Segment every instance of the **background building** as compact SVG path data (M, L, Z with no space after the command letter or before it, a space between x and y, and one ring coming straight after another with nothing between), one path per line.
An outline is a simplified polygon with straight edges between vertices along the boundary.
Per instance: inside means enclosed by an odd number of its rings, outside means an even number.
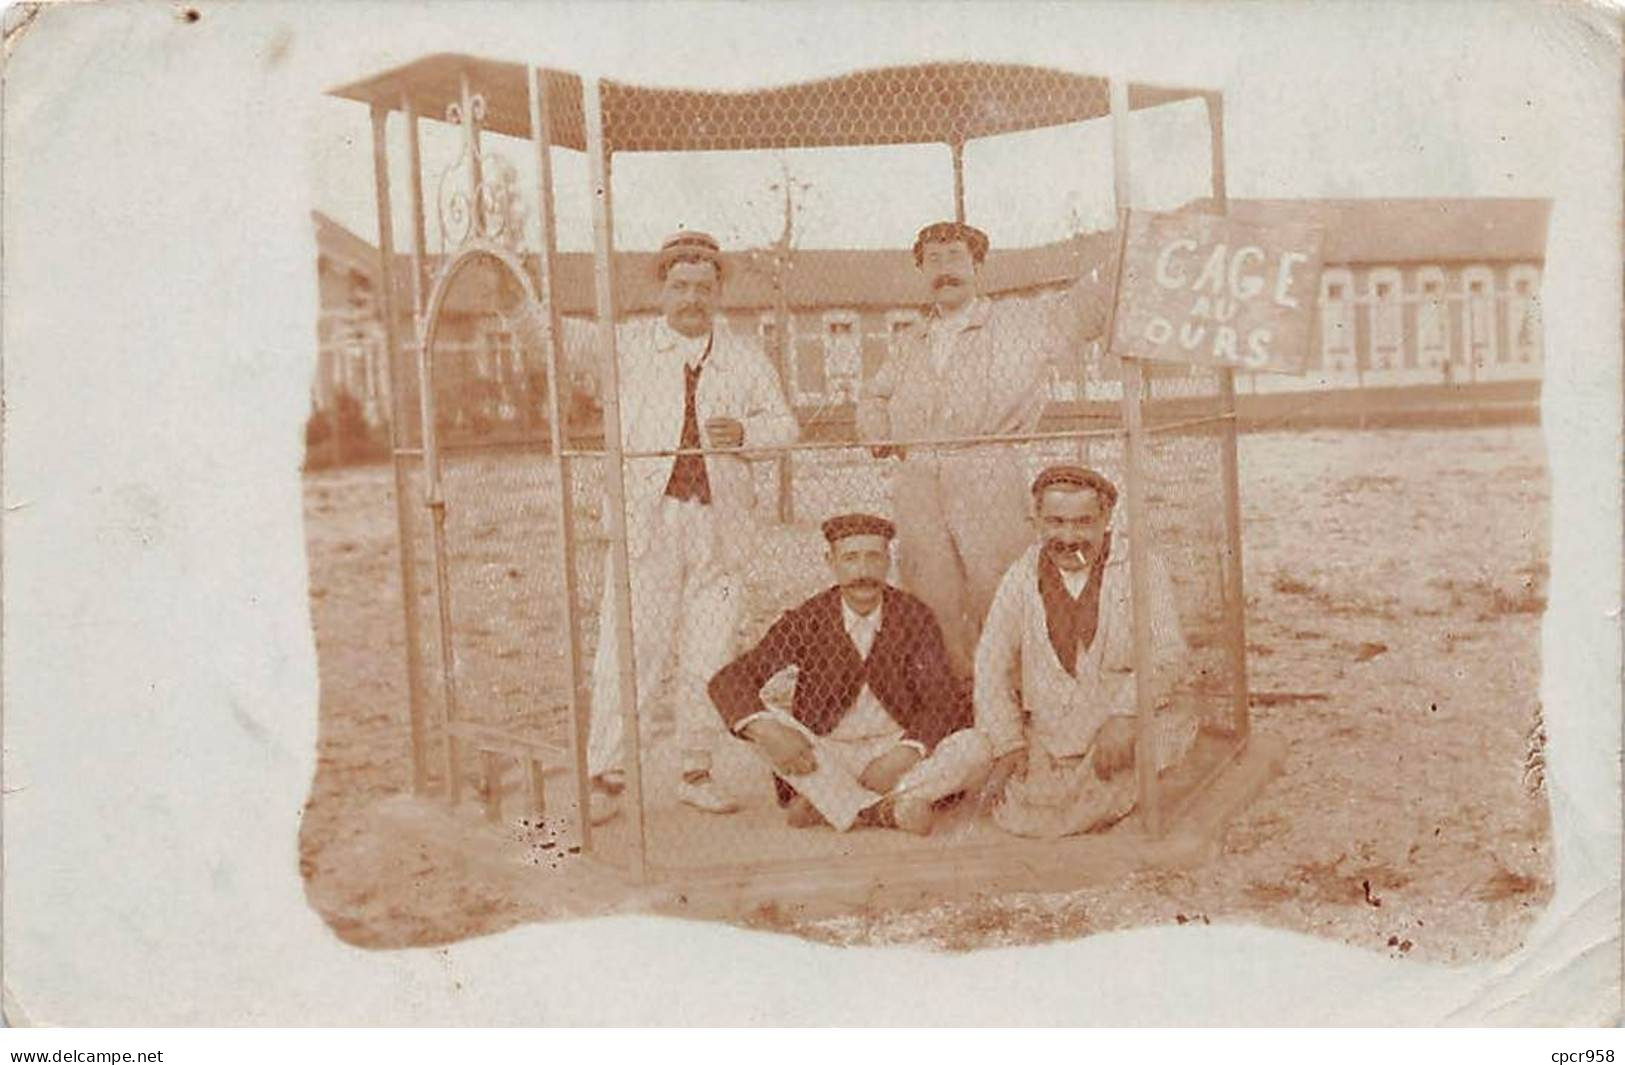
M1354 408L1361 423L1388 410L1495 405L1534 410L1543 361L1539 298L1549 202L1524 199L1378 199L1370 200L1231 200L1229 213L1240 220L1316 222L1328 232L1314 343L1303 376L1239 373L1243 419L1283 420L1304 409L1332 419ZM856 392L884 361L901 331L922 315L925 293L909 250L811 249L781 253L770 249L729 253L721 312L732 330L758 335L781 372L789 399L806 427L833 436L850 431ZM546 379L538 335L523 314L519 294L498 270L470 269L449 292L434 359L441 428L453 437L535 436L545 423ZM381 425L389 410L377 286L377 250L319 212L315 215L321 307L318 366L311 399L317 412L329 411L346 394L356 399L370 425ZM994 299L1029 300L1061 288L1082 271L1105 271L1116 248L1113 233L1092 233L1046 246L992 250L983 268L983 290ZM571 366L591 367L594 290L590 255L563 252L556 285ZM1080 376L1058 372L1051 386L1057 412L1118 399L1121 388L1096 346L1084 355ZM653 252L626 252L616 258L622 312L633 317L659 313ZM413 338L410 259L402 256L397 300L404 338ZM566 390L572 423L594 419L590 383L576 379ZM1327 402L1305 407L1306 393L1320 393Z
M1242 220L1296 220L1322 224L1327 234L1316 343L1303 378L1245 374L1256 391L1539 380L1543 365L1540 294L1549 201L1524 199L1401 199L1397 200L1242 200L1230 202L1230 215Z

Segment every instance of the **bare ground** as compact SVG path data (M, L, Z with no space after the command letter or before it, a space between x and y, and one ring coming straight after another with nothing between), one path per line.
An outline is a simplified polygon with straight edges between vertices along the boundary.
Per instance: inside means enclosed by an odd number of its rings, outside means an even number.
M1010 894L905 911L869 907L821 920L798 919L769 906L745 916L745 923L835 943L927 943L954 950L1048 940L1153 923L1254 923L1318 934L1366 948L1438 962L1472 961L1510 953L1552 891L1548 812L1538 761L1539 623L1544 606L1548 529L1546 465L1538 428L1256 434L1241 438L1251 686L1263 699L1254 708L1254 729L1285 741L1289 754L1282 774L1229 826L1218 859L1193 872L1149 871L1065 894ZM492 933L523 922L591 911L591 883L578 877L555 899L524 888L523 875L493 875L407 834L392 833L376 813L409 787L402 624L391 477L383 467L310 474L306 492L312 611L322 685L318 766L301 834L301 868L312 904L344 940L372 947L421 945ZM555 869L570 858L552 826L528 829L533 862Z

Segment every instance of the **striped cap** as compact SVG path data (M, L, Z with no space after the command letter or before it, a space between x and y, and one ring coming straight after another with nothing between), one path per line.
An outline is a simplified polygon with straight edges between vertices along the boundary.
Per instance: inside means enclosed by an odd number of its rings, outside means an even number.
M832 544L846 537L857 535L878 535L889 540L895 536L895 525L885 518L863 513L849 513L831 517L823 523L822 530L827 541Z
M671 266L680 262L709 262L713 264L720 279L723 272L723 264L719 242L709 234L698 231L681 230L666 238L661 247L656 264L656 276L663 281Z
M1108 509L1115 505L1118 493L1114 484L1103 475L1093 470L1075 465L1058 465L1045 468L1032 483L1032 494L1035 499L1040 499L1045 491L1052 487L1067 486L1091 490L1097 494Z

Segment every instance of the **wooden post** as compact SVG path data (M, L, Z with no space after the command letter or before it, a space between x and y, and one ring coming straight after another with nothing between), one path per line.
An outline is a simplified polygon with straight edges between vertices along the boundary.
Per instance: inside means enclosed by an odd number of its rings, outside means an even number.
M774 246L773 276L775 295L775 334L777 350L769 354L776 367L779 387L788 408L794 411L794 391L791 385L794 350L788 295L794 228L794 199L796 183L786 163L782 165L781 181L783 196L781 232ZM775 480L777 499L777 521L787 526L795 520L792 454L786 451L779 454L775 462Z
M504 766L504 757L498 752L486 750L481 752L482 773L485 791L485 818L490 823L499 823L502 815L502 770Z
M425 503L431 514L432 564L436 594L439 628L440 663L444 696L443 721L448 726L461 718L455 673L455 654L448 573L449 565L445 542L445 505L439 477L437 449L426 440L425 461L427 489ZM463 776L460 742L448 729L445 733L446 800L453 805L460 801ZM432 378L424 378L423 388L426 396L433 390Z
M445 505L441 485L441 470L437 435L433 365L430 343L434 323L428 317L418 323L417 366L424 488L424 505L431 515L431 567L437 607L441 674L444 697L443 711L445 768L445 797L451 805L460 801L462 784L461 744L449 728L459 718L447 554L445 540ZM415 220L413 237L415 248L422 248L421 188L414 187ZM387 261L394 257L391 229L387 224L381 228L381 247ZM415 122L409 133L409 146L416 143Z
M563 390L568 380L562 323L556 290L557 270L557 236L551 153L552 140L550 103L545 70L532 68L530 86L531 132L537 153L537 195L541 236L538 292L544 309L548 363L546 374L551 446L558 477L557 516L560 540L560 566L567 623L568 706L569 712L568 732L578 804L578 831L583 853L591 853L592 839L589 805L590 789L586 760L589 700L582 660L581 607L576 571L577 561L573 505L573 463L568 455ZM531 762L534 811L540 817L544 801L542 778L535 761Z
M789 406L793 393L790 384L791 365L793 350L791 317L788 305L788 261L781 261L776 264L775 334L778 347L776 362L779 374L779 387ZM780 454L776 462L777 517L780 524L789 525L795 520L792 455L787 451ZM788 248L782 248L780 254L788 256ZM787 173L785 180L788 189L789 178Z
M1250 732L1249 691L1246 654L1246 612L1243 565L1239 477L1238 434L1235 371L1225 366L1219 371L1220 413L1227 419L1221 426L1221 451L1224 519L1226 543L1222 581L1226 634L1226 648L1231 672L1232 710L1232 727L1240 741L1245 742ZM1215 92L1204 96L1209 120L1212 157L1212 192L1219 210L1227 214L1227 192L1223 132L1223 98Z
M1149 523L1144 494L1143 372L1138 358L1119 350L1123 370L1122 407L1126 432L1125 457L1125 493L1128 512L1136 713L1136 767L1139 812L1149 836L1161 835L1160 790L1154 748L1152 675L1154 668L1150 611L1149 550ZM1132 188L1128 154L1129 93L1126 79L1113 77L1110 84L1114 182L1114 194L1125 241L1131 220Z
M1361 431L1367 428L1367 413L1368 405L1364 372L1365 355L1356 340L1355 353L1357 426ZM1368 345L1372 336L1373 316L1369 303L1357 302L1355 306L1357 317L1363 313L1366 321L1366 335ZM1356 339L1359 334L1356 328Z
M790 524L795 520L792 455L788 452L780 453L776 463L777 519L780 524Z
M952 161L955 217L956 221L963 223L966 217L964 190L965 192L963 153L964 147L964 140L957 138L949 142Z
M402 109L406 123L410 180L409 184L412 208L412 248L414 316L421 319L427 297L428 282L426 254L426 222L424 204L419 119L416 109L408 94L402 93Z
M405 444L403 385L406 376L393 290L393 220L389 185L387 139L387 110L378 105L370 109L380 256L379 307L382 315L387 352L390 405L389 429L394 477L398 551L404 619L412 786L414 794L425 794L428 782L426 722L420 679L420 629L415 580L415 554L406 512L409 487L402 451Z
M636 674L626 522L625 479L616 333L616 305L613 278L612 150L606 135L601 83L594 77L583 77L583 110L593 202L594 256L606 458L607 518L610 547L613 610L612 627L618 653L620 704L624 725L623 754L632 827L633 854L630 862L634 879L641 883L646 877L646 849ZM600 619L601 640L612 637Z
M1473 317L1474 299L1469 286L1463 297L1463 318L1466 342L1465 351L1468 375L1468 385L1469 405L1472 416L1472 425L1476 428L1482 424L1481 403L1479 392L1479 364L1475 341L1477 335Z
M545 778L545 766L539 758L531 757L524 760L528 771L529 793L531 804L531 813L534 819L539 822L545 817L546 811ZM582 842L583 853L587 852L587 843ZM582 820L586 821L590 819L583 815ZM589 838L584 835L582 840Z

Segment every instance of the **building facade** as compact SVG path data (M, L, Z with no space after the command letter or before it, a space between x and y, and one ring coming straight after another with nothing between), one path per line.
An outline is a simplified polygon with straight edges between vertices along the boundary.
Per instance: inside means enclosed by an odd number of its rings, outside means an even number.
M333 413L345 394L357 401L368 424L381 425L387 419L389 388L386 359L387 350L377 294L378 276L378 252L373 246L318 212L313 214L317 240L317 275L319 297L317 360L310 391L313 411Z
M1244 220L1291 219L1322 224L1327 234L1314 343L1302 377L1244 373L1241 388L1254 391L1315 390L1541 379L1544 361L1540 294L1549 203L1540 199L1448 200L1232 201L1229 213Z
M1314 338L1303 375L1238 373L1242 394L1539 380L1543 364L1540 294L1548 203L1540 200L1480 199L1404 200L1231 200L1228 213L1242 220L1313 221L1327 232ZM735 332L756 336L780 369L787 396L804 421L847 419L859 391L895 348L900 333L922 316L928 294L908 250L809 249L783 254L744 252L728 254L721 315ZM515 312L517 293L494 271L460 280L447 299L434 361L440 427L453 435L527 434L545 423L546 375L538 337ZM317 373L312 398L318 410L329 408L341 390L357 398L371 423L384 420L389 409L377 286L377 250L324 216L316 215L322 302ZM1046 246L991 251L982 271L982 289L996 300L1032 301L1058 289L1085 270L1109 271L1115 235L1096 232ZM566 356L590 378L594 293L591 257L565 252L555 288L565 320ZM1096 345L1081 354L1076 372L1056 367L1050 391L1057 402L1116 400L1121 388ZM620 309L631 318L658 314L659 292L652 253L629 252L615 261ZM396 269L402 338L413 338L408 258ZM590 381L570 382L567 403L583 418L590 416Z

